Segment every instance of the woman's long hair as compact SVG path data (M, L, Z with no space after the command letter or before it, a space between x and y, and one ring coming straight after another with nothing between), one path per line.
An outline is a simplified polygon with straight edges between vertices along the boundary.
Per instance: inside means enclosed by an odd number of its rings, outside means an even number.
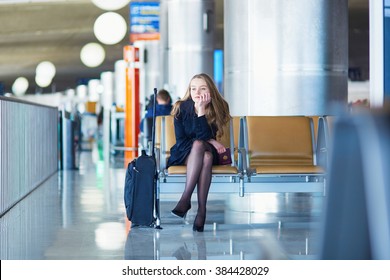
M209 125L214 125L218 130L217 137L221 137L224 133L224 129L227 123L230 121L231 117L229 112L229 108L228 104L219 92L214 82L211 77L204 73L193 76L187 89L185 96L174 104L171 114L176 117L180 112L180 107L181 103L191 98L190 84L193 79L203 79L206 83L210 91L211 102L206 106L206 110L205 115Z

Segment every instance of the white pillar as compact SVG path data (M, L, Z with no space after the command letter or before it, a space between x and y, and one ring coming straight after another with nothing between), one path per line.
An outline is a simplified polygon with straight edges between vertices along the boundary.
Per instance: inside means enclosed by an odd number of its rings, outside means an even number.
M348 51L348 0L291 0L287 1L277 0L249 0L245 1L225 0L224 7L224 38L225 60L224 89L225 97L228 101L233 115L313 115L326 114L330 103L336 101L347 105Z
M370 0L369 5L369 46L370 52L369 57L370 65L370 107L382 107L384 100L384 42L383 38L384 34L383 21L383 1Z
M111 107L113 102L114 80L114 76L113 72L103 72L101 75L101 83L103 87L102 99L103 111L103 156L106 167L110 166L109 165L110 153L110 121Z
M169 88L173 101L178 97L183 97L185 93L191 78L195 75L203 72L213 76L214 68L214 55L215 19L215 0L166 0L168 15L163 14L168 17L168 69Z
M126 84L126 70L127 64L124 60L120 60L115 62L115 78L114 91L114 95L113 99L117 106L121 108L125 107Z

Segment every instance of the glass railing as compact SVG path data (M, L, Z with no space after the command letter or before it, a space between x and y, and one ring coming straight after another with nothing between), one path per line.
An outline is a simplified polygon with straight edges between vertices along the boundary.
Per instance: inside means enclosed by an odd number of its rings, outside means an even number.
M56 172L58 168L58 108L41 105L19 100L14 98L0 97L0 217L2 216L43 182Z

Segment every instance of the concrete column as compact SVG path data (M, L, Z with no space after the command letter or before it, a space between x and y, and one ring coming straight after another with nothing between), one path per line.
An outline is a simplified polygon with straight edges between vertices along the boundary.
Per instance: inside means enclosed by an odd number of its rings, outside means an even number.
M384 25L383 29L384 39L384 97L385 101L390 101L390 0L385 0L384 3L383 11L384 17L383 16Z
M288 1L276 0L251 0L245 1L225 0L224 7L224 22L225 76L224 91L233 115L308 115L327 114L329 105L334 101L347 103L348 54L348 0L292 0Z
M169 47L168 40L169 36L168 35L168 0L161 0L160 3L160 43L159 45L160 49L159 53L160 55L159 59L160 71L160 80L164 86L169 84L169 79L168 56Z
M114 81L114 73L109 71L101 73L101 83L103 87L102 99L103 111L103 156L106 167L109 167L110 153L110 120L111 108L113 103Z
M370 22L369 24L370 28L369 32L370 36L370 43L369 41L370 49L370 94L370 107L379 107L383 106L384 96L384 30L383 3L382 1L370 0L369 5L369 13Z
M113 100L116 104L116 106L123 108L125 107L125 103L126 83L126 71L127 63L123 60L119 60L115 62L114 76L114 93Z
M173 99L184 96L186 90L190 79L196 74L203 72L213 76L214 65L213 61L214 45L215 23L215 4L214 0L167 0L161 1L162 13L162 24L162 33L166 24L167 28L167 34L161 34L163 49L166 48L168 55L168 81L169 89Z
M146 103L146 99L150 99L150 97L153 93L154 88L160 89L163 85L160 80L160 65L159 56L160 44L158 40L151 40L147 41L137 41L133 43L135 47L139 48L140 62L139 61L140 77L140 95L139 99L141 104L141 113L145 110Z

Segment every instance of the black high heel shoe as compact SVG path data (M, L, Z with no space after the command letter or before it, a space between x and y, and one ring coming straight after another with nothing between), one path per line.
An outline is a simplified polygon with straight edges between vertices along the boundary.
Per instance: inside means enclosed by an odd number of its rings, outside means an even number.
M188 209L184 211L182 211L176 210L176 208L171 211L171 214L177 217L185 219L186 216L188 212L191 208L191 205L189 205Z
M203 232L204 230L205 217L204 216L202 225L197 225L198 215L197 215L194 221L193 227L193 231L199 232Z
M193 227L193 231L198 232L203 232L204 230L204 225L202 226L196 226L194 223Z

